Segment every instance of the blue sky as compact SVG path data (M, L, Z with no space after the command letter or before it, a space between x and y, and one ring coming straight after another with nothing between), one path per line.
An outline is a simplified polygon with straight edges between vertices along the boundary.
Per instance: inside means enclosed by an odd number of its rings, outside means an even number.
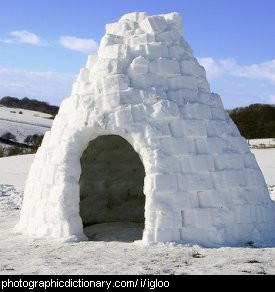
M0 96L11 95L21 97L27 96L44 100L57 104L70 93L72 83L80 68L84 66L88 53L95 53L97 45L105 32L105 24L116 21L125 13L135 11L146 11L151 14L165 13L175 11L182 13L184 20L184 31L185 37L192 47L197 58L206 68L212 90L220 94L227 108L259 102L264 103L275 103L275 0L130 0L103 0L99 1L81 0L0 0Z

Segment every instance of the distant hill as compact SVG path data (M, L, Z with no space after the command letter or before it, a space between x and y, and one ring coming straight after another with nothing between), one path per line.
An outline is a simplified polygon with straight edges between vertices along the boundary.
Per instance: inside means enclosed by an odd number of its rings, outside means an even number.
M37 149L40 145L44 136L45 132L50 130L53 122L53 116L50 114L20 108L8 107L0 105L0 157L5 156L24 154L35 153Z
M230 116L233 120L237 126L242 136L248 139L271 138L275 138L275 105L259 104L254 104L249 106L245 107L236 108L228 111Z
M30 99L26 97L22 99L19 99L15 97L6 96L1 99L0 100L0 105L2 105L6 107L17 108L29 110L36 111L49 114L53 116L54 118L57 114L59 109L57 106L50 105L46 102L41 101L34 99Z

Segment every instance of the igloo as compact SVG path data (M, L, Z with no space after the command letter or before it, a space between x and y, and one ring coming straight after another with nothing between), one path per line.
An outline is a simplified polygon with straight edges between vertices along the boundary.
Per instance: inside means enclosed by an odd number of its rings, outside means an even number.
M177 13L152 16L139 12L126 14L116 23L108 24L98 52L98 56L89 56L86 67L82 69L73 87L71 96L64 100L54 121L51 131L46 133L44 140L36 155L27 180L20 220L16 227L17 231L35 238L50 238L62 240L82 240L86 238L82 229L95 224L116 222L144 224L142 239L144 243L169 242L196 243L205 246L240 245L250 241L266 243L274 241L275 211L262 174L246 142L223 107L220 97L210 91L204 68L198 63L190 47L183 37L181 15Z

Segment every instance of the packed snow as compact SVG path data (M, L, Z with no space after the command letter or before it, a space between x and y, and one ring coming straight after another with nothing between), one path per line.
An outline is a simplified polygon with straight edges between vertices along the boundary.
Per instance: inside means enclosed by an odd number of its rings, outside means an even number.
M28 137L26 136L31 136L35 134L40 135L44 135L46 131L50 130L53 121L50 119L51 115L35 111L26 110L17 108L11 108L0 106L0 138L4 134L8 132L12 134L16 137L16 141L20 143L24 143L24 140Z
M256 156L257 161L262 171L265 178L266 183L269 185L269 189L272 197L275 202L275 148L270 148L272 149L252 149L252 153Z
M0 184L3 185L12 185L22 192L23 192L26 180L30 167L31 163L33 162L34 156L35 155L23 155L21 156L13 156L4 158L0 160Z

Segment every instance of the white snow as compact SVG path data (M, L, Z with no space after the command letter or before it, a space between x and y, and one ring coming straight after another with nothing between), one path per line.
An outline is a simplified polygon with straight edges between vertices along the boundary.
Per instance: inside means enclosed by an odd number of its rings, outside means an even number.
M33 154L0 159L0 274L63 274L67 275L74 274L138 274L142 275L151 274L261 274L275 274L275 248L228 248L208 249L193 245L189 246L172 244L157 244L145 246L139 241L131 243L127 242L140 236L141 228L137 226L122 225L108 224L101 226L94 225L88 232L95 241L72 243L62 243L45 240L33 240L21 235L14 234L13 229L19 218L19 208L22 202L22 192L13 186L18 186L21 190L34 157ZM260 156L263 162L268 162L271 157L275 167L275 152L267 154L267 150L255 150L256 159ZM264 174L269 173L264 164L258 161ZM269 182L275 186L275 175Z
M275 202L275 148L271 148L273 149L252 149L252 153L254 154L261 169L265 178L266 182L269 186L272 198Z
M18 190L23 191L25 186L27 176L34 158L34 155L23 155L18 157L16 156L8 157L1 159L0 160L0 185L11 185L15 186Z
M257 148L261 147L259 148L268 147L266 148L271 147L275 148L275 138L268 138L264 139L254 139L248 140L249 144L252 148L259 147Z
M8 132L12 133L16 138L17 142L23 143L27 136L36 134L39 135L44 135L45 132L50 130L53 121L50 119L51 115L35 111L26 110L17 108L11 108L0 106L0 138L4 134ZM20 111L23 114L19 114Z
M122 17L118 22L106 25L106 33L101 42L97 58L89 56L87 66L81 70L73 88L72 95L63 102L53 124L51 131L47 133L32 165L27 182L21 214L16 230L32 237L71 240L84 240L83 225L90 224L112 223L106 218L112 218L113 222L125 221L125 214L133 214L126 219L137 224L144 218L143 244L162 242L195 243L210 247L243 245L250 241L271 245L275 239L275 204L271 200L262 174L247 144L223 107L220 97L210 91L204 68L200 66L182 33L181 15L177 13L149 16L145 13L132 13ZM82 160L85 150L101 135L107 141L110 136L119 136L128 143L129 152L139 158L145 170L140 180L122 179L117 173L134 173L132 160L122 151L120 145L110 144L106 152L118 155L116 160L106 154L97 168L91 168L95 174L84 174L91 165ZM97 160L91 147L89 159ZM93 181L94 176L101 178Z
M275 148L271 149L252 149L252 153L256 156L256 159L262 171L265 178L267 184L271 185L275 185Z

